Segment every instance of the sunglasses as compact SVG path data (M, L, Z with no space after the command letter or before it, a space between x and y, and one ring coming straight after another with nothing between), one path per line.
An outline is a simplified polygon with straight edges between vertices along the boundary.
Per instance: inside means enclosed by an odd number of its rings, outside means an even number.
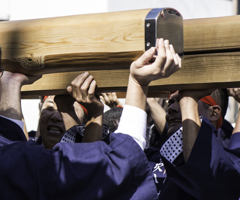
M5 69L6 68L1 68L0 66L0 78L1 78Z

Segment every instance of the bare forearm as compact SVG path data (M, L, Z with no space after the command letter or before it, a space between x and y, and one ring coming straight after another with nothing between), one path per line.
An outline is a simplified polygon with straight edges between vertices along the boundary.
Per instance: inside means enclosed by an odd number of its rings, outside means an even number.
M1 99L0 108L0 115L2 115L9 118L20 120L22 120L21 102L20 90L21 86L21 85L14 82L13 83L9 81L8 83L2 83Z
M97 141L102 140L102 115L100 115L96 117L93 117L87 122L84 134L82 141L83 142L87 143L89 142L93 142Z
M190 97L183 97L180 101L180 105L181 109L183 126L183 150L184 160L187 161L190 155L194 144L198 135L201 124L198 111L198 105L197 101Z
M148 86L141 86L133 80L133 79L130 75L129 80L127 92L125 104L128 105L134 106L139 108L145 111L146 104L146 100L148 88Z
M157 129L160 134L163 132L166 122L166 113L164 109L153 99L152 98L148 98L147 101L148 104L150 109L151 115L152 118Z
M239 108L238 117L237 118L235 127L232 134L237 133L235 132L240 132L240 105L239 103Z

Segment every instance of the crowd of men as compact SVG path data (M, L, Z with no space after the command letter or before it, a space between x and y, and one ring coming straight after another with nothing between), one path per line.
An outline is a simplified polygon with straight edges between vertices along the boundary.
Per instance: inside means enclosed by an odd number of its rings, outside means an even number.
M40 115L36 141L28 139L28 134L24 128L25 124L21 108L21 87L26 84L30 84L40 78L39 76L29 76L2 70L1 84L0 123L0 199L73 199L94 200L98 199L107 200L152 200L156 199L163 200L240 200L240 115L237 120L234 130L224 118L228 104L228 89L189 90L181 91L172 91L169 97L167 111L153 98L147 98L148 86L151 81L167 77L181 69L181 59L175 52L173 47L168 40L158 39L156 43L156 48L152 47L139 58L131 64L125 105L120 105L115 94L95 94L96 82L88 72L81 74L73 80L67 90L70 95L62 96L45 96L40 105ZM238 89L230 89L229 93L240 103L240 93ZM113 108L103 114L103 102Z

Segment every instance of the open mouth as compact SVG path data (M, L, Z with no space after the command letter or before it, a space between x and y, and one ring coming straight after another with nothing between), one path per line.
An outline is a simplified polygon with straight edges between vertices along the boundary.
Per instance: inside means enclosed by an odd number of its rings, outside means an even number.
M171 119L169 120L169 124L176 123L182 123L182 119L180 118L176 118L178 119Z
M63 132L63 131L60 127L54 126L48 126L47 130L48 130L49 133L56 134L62 134Z

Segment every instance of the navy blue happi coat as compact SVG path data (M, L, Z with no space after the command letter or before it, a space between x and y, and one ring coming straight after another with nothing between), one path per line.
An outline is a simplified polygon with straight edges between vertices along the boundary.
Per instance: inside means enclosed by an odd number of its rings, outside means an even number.
M67 199L98 200L96 199L111 200L117 199L122 200L151 200L157 198L157 192L147 158L139 146L130 136L123 134L116 134L112 133L109 138L109 143L102 141L91 143L59 143L51 150L46 150L32 141L26 141L23 133L20 127L14 123L6 119L0 118L0 199L25 199Z
M203 118L201 128L190 155L186 163L184 163L182 156L182 164L172 164L166 159L162 157L167 173L167 180L164 184L159 199L164 200L164 199L171 200L181 199L184 200L192 199L207 200L238 200L240 196L240 133L236 133L230 137L229 148L224 148L216 136L217 131L213 125L205 118Z

